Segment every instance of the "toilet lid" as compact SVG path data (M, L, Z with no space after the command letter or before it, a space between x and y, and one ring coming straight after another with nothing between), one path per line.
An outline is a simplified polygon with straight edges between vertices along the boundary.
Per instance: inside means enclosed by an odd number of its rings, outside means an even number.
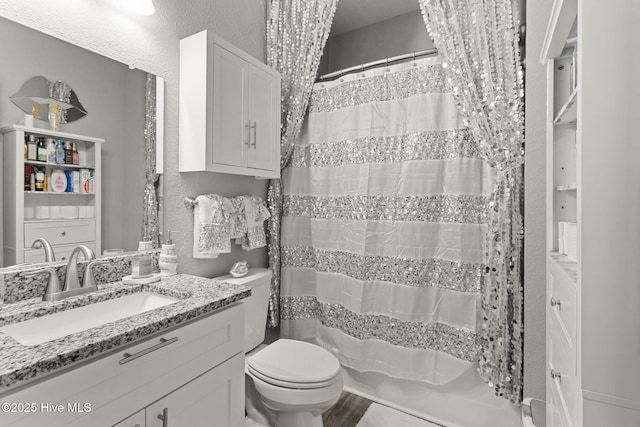
M254 374L264 380L273 384L296 388L321 387L333 381L340 371L340 365L337 359L328 351L318 346L303 341L280 339L247 359L248 369Z

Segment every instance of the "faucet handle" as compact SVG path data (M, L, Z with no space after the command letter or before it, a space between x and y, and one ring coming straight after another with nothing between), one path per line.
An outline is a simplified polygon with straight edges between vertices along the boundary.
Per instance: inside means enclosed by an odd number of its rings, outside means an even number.
M95 280L93 273L93 266L96 265L110 264L110 261L106 260L92 260L87 266L84 274L83 283L83 288L89 288L96 287Z
M43 273L49 275L49 279L48 284L42 299L44 301L49 301L53 300L53 295L61 292L62 291L59 280L57 274L53 269L48 267L32 271L24 274L25 277L29 278L34 277Z

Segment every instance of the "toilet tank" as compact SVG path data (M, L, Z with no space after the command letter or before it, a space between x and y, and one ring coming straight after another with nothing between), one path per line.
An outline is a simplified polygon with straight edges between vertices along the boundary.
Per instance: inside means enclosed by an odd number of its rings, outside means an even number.
M244 345L245 354L264 342L267 317L267 311L270 292L271 270L267 268L250 268L248 274L239 278L228 275L217 277L215 279L235 284L243 285L251 288L251 296L243 300L245 317L244 328L245 332Z

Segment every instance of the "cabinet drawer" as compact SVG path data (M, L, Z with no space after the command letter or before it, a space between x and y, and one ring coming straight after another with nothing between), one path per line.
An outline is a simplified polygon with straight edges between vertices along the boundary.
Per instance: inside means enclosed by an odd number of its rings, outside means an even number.
M548 313L557 321L560 328L565 335L567 340L573 349L576 345L576 323L577 319L576 308L576 288L567 275L552 259L548 261L549 270L547 294Z
M577 376L575 372L575 353L569 354L562 344L564 339L558 334L554 334L552 330L547 332L547 348L548 354L547 373L547 382L554 395L554 401L563 420L563 425L570 427L575 425L580 395ZM552 372L560 376L553 377Z
M56 261L67 261L71 253L77 245L77 244L70 245L52 245ZM29 263L41 263L45 262L45 255L43 249L26 249L24 252L24 262ZM83 242L83 244L87 246L95 252L96 252L96 247L95 242ZM82 253L80 253L80 259L84 259Z
M25 247L30 247L32 242L38 238L42 237L47 239L53 245L62 245L75 243L95 241L96 234L95 219L88 219L86 220L54 221L25 223L24 229L25 237Z
M576 365L577 353L574 347L568 342L564 333L559 326L557 322L552 316L551 310L547 308L547 358L549 362L555 370L568 375L573 375L577 374L576 369Z
M50 402L66 406L74 402L91 404L91 412L83 414L67 412L56 414L56 425L65 426L112 425L141 409L233 356L243 351L243 304L238 304L219 311L181 327L175 328L131 346L113 351L109 355L65 372L3 397L4 402ZM11 418L3 419L3 426L16 426L52 427L51 414L37 413L24 418L24 414L10 414Z

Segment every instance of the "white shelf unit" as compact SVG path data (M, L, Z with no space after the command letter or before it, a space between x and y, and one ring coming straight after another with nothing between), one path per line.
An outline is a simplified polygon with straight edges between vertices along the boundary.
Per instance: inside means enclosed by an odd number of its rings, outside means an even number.
M547 66L547 244L546 373L547 427L640 426L640 286L640 169L637 165L640 152L635 125L640 119L640 84L637 77L635 21L640 15L640 2L597 2L582 0L555 0L539 60ZM577 262L558 252L558 224L562 221L575 222L577 226ZM577 43L577 86L573 89L569 77L574 43Z
M35 237L46 237L52 245L57 261L65 261L75 246L85 244L99 254L101 250L101 147L104 139L17 125L2 127L4 160L3 169L4 184L3 193L3 204L4 266L22 263L38 263L44 261L44 250L30 248ZM85 193L38 191L24 191L24 177L25 165L44 167L49 176L53 169L72 170L88 169L93 171L93 193ZM76 143L81 165L50 163L24 159L24 147L25 135L31 135ZM37 207L48 207L49 211L46 218L31 217L27 212L35 212ZM61 214L68 206L72 209L78 207L78 215Z

